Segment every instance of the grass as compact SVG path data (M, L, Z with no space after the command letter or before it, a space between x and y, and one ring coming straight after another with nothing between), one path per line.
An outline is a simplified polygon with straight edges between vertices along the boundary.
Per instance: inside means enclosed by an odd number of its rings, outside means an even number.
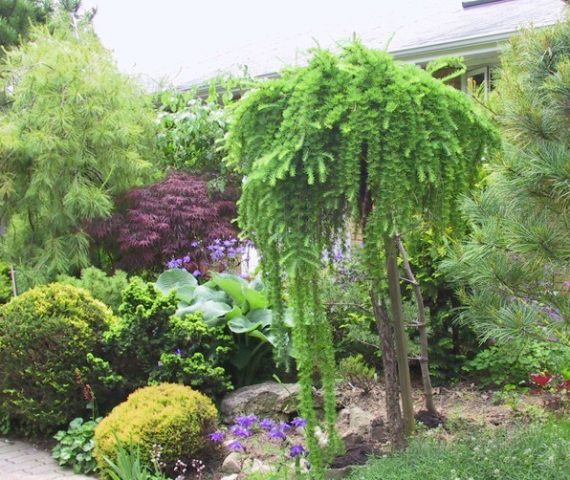
M562 420L522 427L509 431L502 429L495 431L485 431L472 436L449 443L425 437L413 439L409 448L405 452L391 456L372 460L365 466L358 469L350 476L349 480L538 480L560 480L570 477L570 419Z

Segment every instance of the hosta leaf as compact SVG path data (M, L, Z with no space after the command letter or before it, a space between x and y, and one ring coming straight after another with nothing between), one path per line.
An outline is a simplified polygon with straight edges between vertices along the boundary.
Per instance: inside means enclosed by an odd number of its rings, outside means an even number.
M171 269L162 273L159 277L155 285L162 293L166 295L172 291L184 286L197 287L197 281L194 276L184 269Z
M249 287L246 287L243 292L246 300L249 306L250 310L263 309L267 307L269 302L268 302L267 298L264 293Z
M261 309L251 310L246 316L249 321L254 323L258 322L262 328L266 328L272 325L272 310L263 308Z
M204 320L209 326L213 326L218 323L214 321L225 316L225 314L231 311L232 307L226 303L209 300L204 302L199 302L184 308L177 310L176 314L180 316L189 313L199 312L202 313Z
M176 291L177 298L181 301L189 304L194 300L196 287L194 287L189 285L186 285L179 287Z
M262 324L259 322L253 322L247 318L242 316L238 316L229 321L228 325L231 331L235 333L247 333L252 331L258 328Z
M194 294L196 303L203 302L211 300L212 301L222 302L227 303L228 298L223 291L216 290L205 285L200 285L195 289Z
M247 288L247 282L239 277L235 275L226 273L212 275L212 281L221 289L228 294L237 305L243 310L245 306L245 302L246 298L244 294L244 289Z

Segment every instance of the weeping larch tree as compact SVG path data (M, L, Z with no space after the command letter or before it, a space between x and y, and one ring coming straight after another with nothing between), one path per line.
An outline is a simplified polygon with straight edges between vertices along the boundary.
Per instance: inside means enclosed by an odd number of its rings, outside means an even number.
M293 343L301 387L300 408L308 423L306 430L312 476L322 479L325 465L338 450L339 444L335 431L334 358L331 330L324 312L319 284L323 255L345 239L351 225L360 225L364 236L364 245L374 307L386 321L381 347L393 350L394 338L399 359L399 382L394 377L394 368L385 364L387 387L396 388L396 402L386 402L392 435L413 429L413 408L401 305L396 236L416 226L419 218L441 232L459 219L459 196L467 192L477 178L478 166L487 146L495 143L493 129L476 111L470 99L415 66L398 64L386 52L369 50L357 42L344 48L339 55L317 49L307 67L285 70L280 78L262 83L237 103L228 135L229 161L240 168L245 177L239 208L239 222L244 234L253 239L261 252L263 271L274 306L278 352L286 351L285 336L279 333L283 325L285 296L294 311ZM324 389L324 430L327 446L320 444L313 392L315 384ZM403 403L403 424L398 397L398 386Z

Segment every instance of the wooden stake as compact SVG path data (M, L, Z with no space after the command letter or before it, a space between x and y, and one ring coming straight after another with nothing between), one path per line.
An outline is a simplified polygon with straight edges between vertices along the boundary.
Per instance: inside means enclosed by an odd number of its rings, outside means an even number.
M408 360L407 336L404 325L403 312L397 261L397 246L394 238L385 237L384 241L386 256L386 263L392 320L394 331L400 388L404 426L406 435L411 435L415 428L414 408L413 403L411 383Z
M15 297L18 295L16 279L16 274L15 270L11 264L10 269L10 273L12 288L13 297Z

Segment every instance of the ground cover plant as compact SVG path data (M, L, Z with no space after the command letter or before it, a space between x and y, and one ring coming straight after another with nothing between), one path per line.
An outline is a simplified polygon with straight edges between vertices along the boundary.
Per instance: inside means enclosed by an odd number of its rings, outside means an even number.
M307 453L303 443L303 430L307 422L299 416L289 422L276 420L269 418L260 418L255 415L242 415L234 419L234 423L224 430L217 430L209 434L209 440L223 448L222 444L231 451L239 453L239 460L247 475L252 473L254 462L260 462L258 456L263 456L266 470L270 470L273 474L286 478L292 475L299 479L302 473L307 471L308 465L304 459Z
M70 422L68 429L59 431L53 438L58 442L52 451L52 455L59 465L71 467L75 473L83 473L88 474L97 471L97 465L93 453L95 443L93 439L95 428L102 418L85 421L81 418L76 418Z
M509 479L532 480L539 478L547 480L558 480L567 476L570 445L570 422L565 419L546 423L520 427L511 431L504 429L493 431L483 431L449 443L425 436L413 440L405 452L379 459L371 460L367 466L359 469L348 478L352 480L415 480L419 478L427 480L468 480L472 479L499 480Z

